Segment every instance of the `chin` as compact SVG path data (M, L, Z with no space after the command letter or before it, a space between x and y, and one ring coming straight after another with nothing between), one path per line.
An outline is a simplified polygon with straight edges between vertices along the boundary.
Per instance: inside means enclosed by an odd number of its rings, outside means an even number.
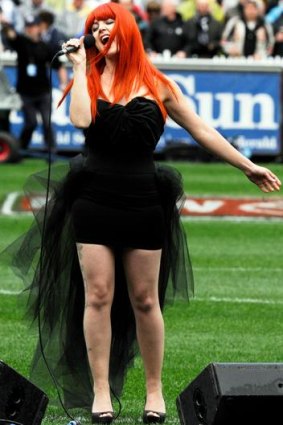
M106 57L111 58L117 56L118 52L118 50L117 46L111 46L106 55Z

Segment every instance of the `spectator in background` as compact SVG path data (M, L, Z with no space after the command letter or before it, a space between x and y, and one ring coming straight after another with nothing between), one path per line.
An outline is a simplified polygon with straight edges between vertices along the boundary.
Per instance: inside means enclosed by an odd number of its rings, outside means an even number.
M147 21L147 15L144 11L143 7L142 7L135 2L135 0L115 0L113 1L120 4L124 7L131 12L136 19L136 23L137 22L137 18L142 20Z
M187 57L186 51L188 43L187 38L184 32L184 23L181 16L177 11L178 2L175 0L164 0L161 4L161 17L156 19L150 23L144 39L145 48L150 56L154 57L158 54L161 54L165 52L170 56L175 56L181 58Z
M252 57L255 59L261 59L271 55L274 43L274 39L272 27L267 23L265 23L263 16L263 4L258 0L246 0L243 6L243 17L235 16L228 21L223 32L222 39L223 48L228 55L234 57Z
M16 21L14 27L14 28L17 33L21 33L25 32L25 19L31 17L29 16L34 16L34 17L38 16L39 12L42 10L48 10L52 12L52 11L47 5L45 0L23 0L22 4L19 7L17 11Z
M6 75L6 71L0 61L0 106L1 104L0 111L0 131L4 131L8 133L10 132L10 114L12 109L15 110L20 109L21 105L21 101L19 95L15 93L14 88L10 82L8 76Z
M219 3L221 6L224 12L225 16L226 16L227 11L232 9L236 7L241 2L238 0L221 0Z
M16 17L17 11L17 9L20 4L21 3L17 0L0 0L0 10L1 16L0 14L1 23L7 23L13 25L14 25Z
M213 18L210 11L210 5L209 0L196 0L196 13L194 17L186 22L185 21L184 30L188 38L188 46L187 55L190 56L204 58L210 58L218 54L221 50L221 44L220 44L223 28L223 24Z
M70 1L68 0L46 0L47 4L48 2L48 7L52 10L54 14L58 14L62 12L62 11L65 7L67 1Z
M186 21L194 17L196 13L196 4L195 0L182 0L178 7L178 11L181 15L183 20ZM209 0L210 2L210 9L211 13L214 18L215 19L221 22L225 21L224 20L224 11L221 5L215 0Z
M275 42L273 47L272 56L278 56L283 57L283 11L282 9L282 13L272 25L274 34Z
M273 47L272 56L276 56L283 57L283 0L271 0L268 4L268 8L265 17L265 21L271 25L273 29L274 34L275 42Z
M147 14L149 23L153 22L155 19L160 18L161 14L161 9L160 2L156 0L149 0L146 4L146 5L145 9Z
M52 128L49 124L49 115L51 95L51 90L48 72L50 63L52 59L52 53L48 45L41 40L40 28L38 19L31 15L25 22L25 34L19 34L11 27L6 28L6 34L10 44L17 53L17 81L16 88L21 97L24 120L24 125L20 137L21 148L25 150L28 148L32 135L37 125L37 114L40 114L42 120L45 146L55 152L56 148L54 134ZM65 86L67 82L65 79L67 75L66 71L63 67L61 62L55 60L52 65L58 72L60 83Z
M56 26L59 28L64 28L64 32L67 38L80 37L83 33L84 26L86 18L92 9L86 2L85 0L72 0L71 4L67 5L66 9L64 9L57 19Z
M271 24L272 24L281 16L283 9L283 1L281 0L277 0L274 2L268 2L266 6L265 21Z
M229 20L234 17L238 17L242 18L243 16L243 14L244 4L246 0L238 0L237 4L231 7L228 7L225 11L225 21L228 22L228 20Z
M51 50L52 57L60 50L63 43L66 39L66 35L62 32L54 25L55 19L55 15L51 12L46 10L42 10L38 15L41 38L44 42L48 44Z
M1 31L0 50L5 50L9 48L9 45L2 29L4 27L7 25L13 26L14 27L16 23L17 14L17 10L19 5L20 4L18 0L0 0L0 27Z

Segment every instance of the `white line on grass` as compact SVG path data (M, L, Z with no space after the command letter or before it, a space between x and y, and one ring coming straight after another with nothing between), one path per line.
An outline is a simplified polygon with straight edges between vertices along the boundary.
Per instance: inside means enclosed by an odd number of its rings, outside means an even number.
M217 272L260 272L264 271L277 272L283 272L283 268L272 268L265 266L267 267L253 267L255 268L249 267L220 267L193 267L193 271Z
M4 215L14 215L14 213L12 209L15 202L20 192L13 192L8 194L4 202L2 207L1 212Z
M263 299L245 298L241 298L219 297L212 296L210 297L196 297L192 300L197 301L214 302L221 303L219 302L234 303L244 303L249 304L247 303L256 304L279 305L283 305L283 300L273 300ZM21 291L16 291L0 289L0 295L19 295Z
M23 193L21 192L12 192L8 194L3 203L2 208L0 208L0 214L12 217L21 217L32 216L32 211L14 211L14 205L17 200L19 196L23 195Z
M276 217L248 216L234 216L230 215L232 216L181 216L181 218L183 222L199 221L222 221L243 222L262 222L266 223L271 222L282 222L283 218L281 217Z
M207 301L221 303L221 302L234 303L244 303L259 304L278 305L283 305L283 300L275 300L247 298L240 298L234 297L236 298L222 297L217 297L211 296L213 297L195 297L195 301Z
M0 289L0 295L19 295L20 293L20 291L16 291L10 290Z

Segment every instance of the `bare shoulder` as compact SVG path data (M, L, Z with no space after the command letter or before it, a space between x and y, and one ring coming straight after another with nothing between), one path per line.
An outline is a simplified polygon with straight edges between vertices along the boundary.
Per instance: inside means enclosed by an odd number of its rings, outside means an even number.
M168 81L169 85L166 85L164 82L158 81L157 86L160 98L165 105L169 101L173 98L176 98L181 92L180 88L174 80L166 75L164 75L165 79Z
M195 128L202 125L200 118L191 107L186 96L182 92L179 86L174 80L167 76L165 76L169 83L169 86L164 83L159 83L158 89L160 97L170 118L174 120L178 124L190 133L195 132Z
M165 77L169 84L168 85L163 82L159 82L158 89L160 97L166 109L168 114L175 120L175 114L179 115L178 114L184 111L184 109L188 109L187 101L185 97L177 83L171 78L167 76Z

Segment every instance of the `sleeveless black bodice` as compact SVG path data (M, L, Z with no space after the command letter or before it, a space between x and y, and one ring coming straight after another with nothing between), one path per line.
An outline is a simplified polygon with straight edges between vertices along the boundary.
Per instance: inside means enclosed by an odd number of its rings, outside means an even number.
M157 185L153 153L164 127L164 121L158 105L155 101L142 97L136 97L125 105L116 104L112 105L106 101L99 99L97 104L98 112L95 122L88 128L86 136L87 156L85 174L82 180L78 197L73 206L72 213L77 242L100 244L116 247L131 247L147 249L160 249L163 243L164 231L164 219Z
M164 120L158 105L155 101L144 97L135 97L125 105L116 104L112 105L109 102L99 99L97 104L98 110L98 114L94 123L90 125L86 135L86 144L88 151L88 156L87 165L89 169L111 170L111 172L119 171L124 173L133 172L141 172L145 173L154 171L153 160L153 152L164 129Z

